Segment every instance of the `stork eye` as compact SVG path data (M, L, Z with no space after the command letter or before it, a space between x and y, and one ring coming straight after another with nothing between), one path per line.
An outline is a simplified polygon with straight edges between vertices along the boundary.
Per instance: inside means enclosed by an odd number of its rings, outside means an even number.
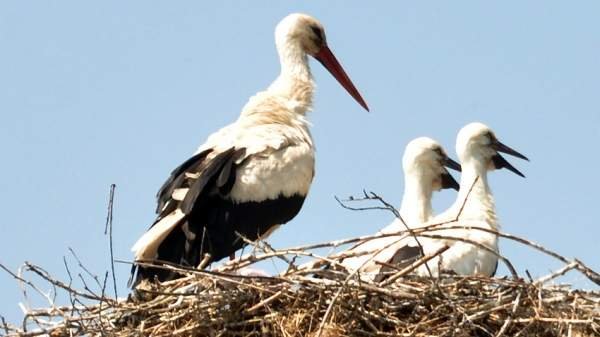
M325 40L324 32L323 31L320 27L312 25L311 24L310 28L315 35L316 37L317 42L320 44L324 42Z
M493 142L497 141L497 140L494 134L490 131L489 130L486 134L486 136L489 140L489 141L493 143Z

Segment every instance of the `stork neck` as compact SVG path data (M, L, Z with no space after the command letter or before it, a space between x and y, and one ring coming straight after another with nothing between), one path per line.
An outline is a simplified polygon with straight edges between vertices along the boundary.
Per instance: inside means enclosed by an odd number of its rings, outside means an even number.
M459 218L463 219L467 218L485 221L495 230L497 226L497 220L495 210L495 205L492 193L488 183L487 172L487 167L481 163L477 162L469 162L465 163L461 163L462 169L460 187L457 199L453 207L457 213L460 212Z
M412 175L405 175L405 180L404 193L400 209L400 213L404 221L411 227L413 227L421 224L429 219L433 213L432 209L431 200L433 191L431 183L427 184L422 183L423 177L416 177Z
M282 45L278 45L279 56L281 67L281 72L277 79L269 86L269 91L285 97L291 100L298 101L302 105L311 106L314 89L314 85L312 76L308 62L307 54L302 50L300 45L287 41Z
M279 55L281 67L281 73L280 77L285 77L304 82L312 82L312 76L308 62L308 56L298 43L287 42L282 49L280 47Z

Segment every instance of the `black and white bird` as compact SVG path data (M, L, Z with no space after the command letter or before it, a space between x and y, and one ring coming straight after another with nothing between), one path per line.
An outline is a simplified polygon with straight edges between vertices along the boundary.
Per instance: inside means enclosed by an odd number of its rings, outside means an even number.
M488 126L478 122L468 124L459 131L456 144L456 149L462 168L460 187L456 201L449 209L426 222L423 226L442 224L437 230L426 232L418 238L422 251L413 237L407 235L376 254L361 267L369 279L384 279L382 264L389 263L396 264L399 269L424 255L430 255L448 246L444 252L416 269L415 273L422 276L437 276L442 270L462 275L478 275L493 276L497 268L498 238L497 234L472 228L478 227L494 231L499 230L500 226L497 218L493 196L488 183L487 173L491 170L505 168L524 178L524 175L508 162L500 153L505 153L526 160L526 157L500 142L494 133ZM429 234L444 237L440 238L425 237Z
M404 192L399 212L402 219L395 219L392 223L380 230L377 234L387 234L405 231L407 226L414 229L433 217L432 198L433 192L445 189L459 189L459 184L447 170L449 168L460 171L460 165L449 157L443 147L436 141L428 137L419 137L408 143L403 156L402 163L404 178ZM343 259L338 262L348 270L352 271L364 265L371 257L371 253L375 252L380 248L394 243L398 238L394 236L383 236L385 237L362 241L342 254L357 254L357 256Z
M308 56L314 57L326 68L362 107L368 110L366 103L328 47L323 26L315 19L305 14L290 14L276 26L275 39L281 65L281 73L267 89L250 98L236 121L211 135L192 157L176 168L158 192L157 218L151 227L132 247L136 262L162 261L194 267L202 261L211 262L230 256L245 245L244 239L253 240L266 237L277 227L290 221L300 210L309 190L314 174L314 147L306 114L311 108L315 87L308 62ZM135 264L132 270L133 286L143 279L169 280L178 276L167 270Z

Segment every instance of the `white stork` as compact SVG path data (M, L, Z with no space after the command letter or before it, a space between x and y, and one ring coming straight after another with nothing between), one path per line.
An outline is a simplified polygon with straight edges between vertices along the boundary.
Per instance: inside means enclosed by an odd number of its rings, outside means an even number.
M529 160L523 155L501 143L489 127L481 123L470 123L461 129L457 137L456 150L460 160L462 171L459 193L455 202L449 209L423 224L425 226L444 223L439 229L428 231L423 235L436 235L450 238L434 238L423 236L417 237L425 255L433 254L443 248L448 247L443 253L415 270L416 274L423 276L437 276L440 271L447 271L462 275L473 275L477 274L491 276L495 274L497 267L498 237L493 233L467 227L479 227L496 232L500 227L496 214L494 200L488 182L487 173L491 170L505 168L520 176L525 176L501 156L500 152L526 160ZM405 236L381 251L361 267L367 274L369 278L382 279L389 270L376 262L393 263L400 269L423 255L421 249L412 236Z
M414 228L429 220L433 215L431 201L433 192L450 188L458 190L460 186L445 167L460 171L460 165L449 157L441 145L436 141L428 137L420 137L411 141L406 147L402 161L404 176L404 192L399 213L404 223L399 219L395 219L392 223L380 230L378 234L388 234L406 230L406 226ZM389 236L380 238L362 241L342 254L357 254L377 251L379 247L384 247L397 241L397 237ZM372 254L366 254L344 259L340 263L347 269L352 271L360 267L368 261Z
M268 236L276 227L289 221L300 211L314 176L314 147L306 114L311 108L315 87L308 63L308 54L318 60L363 108L369 108L327 45L324 28L316 19L304 14L290 14L276 26L275 39L281 65L281 73L267 89L250 98L237 121L212 134L194 155L174 170L158 192L157 218L151 227L133 246L136 262L162 261L194 267L202 261L211 262L230 256L245 245L243 238L254 240ZM132 271L133 286L143 279L167 280L178 276L166 270L134 264Z
M462 170L460 165L449 157L443 147L436 141L428 137L420 137L411 141L406 147L403 157L402 163L404 175L404 192L399 212L407 226L413 227L417 226L430 219L433 215L433 211L431 202L433 192L445 189L450 189L459 190L459 184L448 171L446 167L458 171ZM401 225L396 229L401 230L405 229L398 219L383 230L388 232L394 230L394 226Z

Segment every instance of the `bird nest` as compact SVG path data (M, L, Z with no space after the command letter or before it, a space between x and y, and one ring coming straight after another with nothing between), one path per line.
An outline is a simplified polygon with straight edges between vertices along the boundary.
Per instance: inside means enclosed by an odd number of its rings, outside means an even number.
M463 276L449 274L427 277L416 277L410 272L438 256L444 249L422 257L402 268L385 264L390 273L383 279L362 278L359 271L349 272L342 268L337 268L339 259L354 256L345 252L319 255L324 250L390 235L440 238L478 244L461 238L440 236L440 223L421 228L277 250L262 241L247 243L254 246L253 252L210 270L204 270L203 263L197 268L186 268L165 263L153 263L155 267L176 271L182 278L162 283L143 282L125 300L118 297L111 249L113 296L109 295L109 271L99 278L87 269L74 252L70 250L79 270L76 274L64 259L69 281L58 280L39 266L26 262L16 273L0 264L0 268L14 277L21 287L25 301L20 305L25 315L21 325L10 324L0 314L0 332L8 336L321 336L548 336L600 336L600 292L574 289L568 285L551 284L559 277L575 270L600 287L600 274L576 259L569 259L529 240L502 232L492 231L495 235L518 243L560 261L564 266L534 281L527 271L525 277L518 275L510 260L492 250L507 268L510 275L505 277ZM269 260L283 263L285 271L274 277L247 271L256 264ZM389 210L400 218L396 210L376 194L367 192L361 200L374 200L383 206L352 208L341 202L343 207L356 210L375 209ZM35 309L29 304L32 291L47 302L48 306ZM106 232L112 234L112 185ZM461 229L491 231L487 228L454 226ZM70 304L58 305L58 294ZM451 228L455 220L444 223L446 229ZM45 292L39 282L52 288ZM74 284L76 280L83 284L79 289ZM302 265L296 261L310 259Z
M26 316L19 327L0 320L0 330L10 336L246 336L536 336L600 336L600 292L573 289L568 286L550 285L552 280L572 270L578 271L600 286L600 275L578 260L570 260L527 240L502 233L498 235L517 241L564 261L564 267L537 280L515 274L500 278L473 276L443 275L436 277L416 277L409 272L432 257L427 256L380 282L363 281L359 274L320 266L332 263L332 257L319 257L315 251L324 247L333 247L365 239L365 237L275 251L264 242L254 252L210 271L164 264L159 266L180 272L182 278L160 284L145 282L125 300L107 295L108 271L103 279L93 275L77 260L85 272L78 275L82 281L86 272L93 284L83 282L83 289L75 289L68 266L69 282L55 279L40 267L27 263L16 273L4 268L20 282L26 298L28 289L37 291L49 301L49 307L37 309L21 304ZM276 276L259 276L243 272L250 266L269 259L278 259L287 263L287 270ZM68 295L70 305L60 306L52 295L62 291ZM54 291L46 292L30 279L34 275L50 285ZM299 256L312 257L311 262L300 265L295 262Z

